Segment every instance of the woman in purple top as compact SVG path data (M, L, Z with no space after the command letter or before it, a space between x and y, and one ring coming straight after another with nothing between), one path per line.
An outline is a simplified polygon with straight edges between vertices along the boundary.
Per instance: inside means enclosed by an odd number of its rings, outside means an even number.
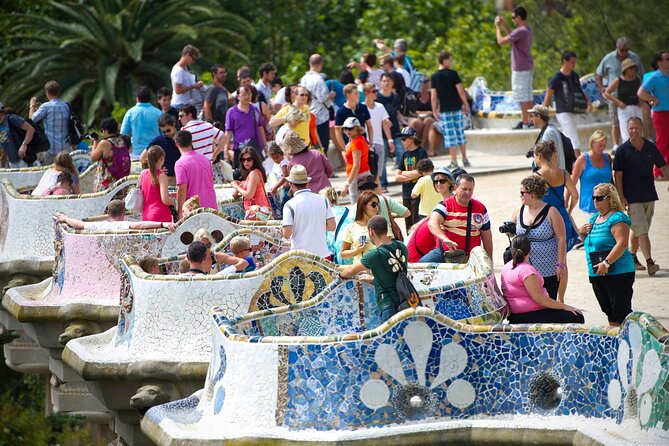
M238 88L237 92L238 104L228 109L226 116L226 129L227 145L226 149L227 159L232 164L234 168L240 167L239 162L239 157L240 149L247 146L252 146L263 160L262 149L265 145L264 133L261 129L263 123L263 119L260 110L251 103L252 97L252 91L250 86L243 85Z
M313 193L318 193L325 188L332 187L329 178L333 175L334 169L327 157L317 150L309 149L300 137L298 133L293 130L289 130L285 135L280 146L285 155L289 156L290 161L288 166L289 170L293 166L297 164L303 165L311 179L307 186Z

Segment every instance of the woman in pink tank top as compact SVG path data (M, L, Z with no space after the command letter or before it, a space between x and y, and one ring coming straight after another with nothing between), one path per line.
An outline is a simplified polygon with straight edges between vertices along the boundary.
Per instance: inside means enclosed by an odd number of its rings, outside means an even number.
M165 160L165 154L163 150L160 146L155 145L148 148L148 169L144 169L141 173L139 182L144 199L144 204L142 216L142 221L172 222L172 215L169 208L170 205L175 205L174 201L170 196L168 190L168 180L166 175L162 171L162 167Z

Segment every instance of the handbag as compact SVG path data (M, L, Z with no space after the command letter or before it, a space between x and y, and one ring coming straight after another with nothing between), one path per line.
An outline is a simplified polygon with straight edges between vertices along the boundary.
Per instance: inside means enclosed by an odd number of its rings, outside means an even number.
M126 210L141 213L143 212L144 200L142 190L138 179L136 186L131 188L125 198L125 206Z
M401 230L399 226L396 222L390 210L387 198L384 195L383 198L386 204L386 207L388 211L389 220L391 225L393 235L396 240L400 241L404 241L404 237Z
M598 264L604 261L610 253L612 251L610 250L604 250L596 251L588 253L593 269ZM608 270L608 274L614 271L615 262L612 262Z

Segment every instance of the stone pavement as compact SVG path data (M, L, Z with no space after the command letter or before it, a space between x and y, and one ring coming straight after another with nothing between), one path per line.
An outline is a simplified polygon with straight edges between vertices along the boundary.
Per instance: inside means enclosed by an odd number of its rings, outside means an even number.
M509 220L514 209L520 205L519 189L521 179L531 173L529 160L522 156L504 156L470 152L468 156L473 166L467 170L477 179L475 196L485 204L488 210L492 224L494 247L493 259L499 282L499 274L502 264L502 254L508 243L506 236L498 232L498 228L504 220ZM662 269L652 278L644 271L638 272L634 286L633 309L648 312L660 321L665 327L669 327L669 236L669 194L667 182L655 182L660 200L656 204L654 218L650 233L653 257ZM569 273L569 283L566 296L566 302L583 310L587 325L605 325L607 321L606 316L600 310L588 279L584 249L569 251L567 259ZM401 185L392 183L389 188L389 196L401 200ZM451 159L444 155L432 158L435 166L447 166ZM339 191L345 180L344 172L337 172L337 177L331 182ZM577 207L572 214L577 225L584 224L585 218ZM389 180L394 179L394 170L388 169ZM347 199L341 199L342 204L347 203Z

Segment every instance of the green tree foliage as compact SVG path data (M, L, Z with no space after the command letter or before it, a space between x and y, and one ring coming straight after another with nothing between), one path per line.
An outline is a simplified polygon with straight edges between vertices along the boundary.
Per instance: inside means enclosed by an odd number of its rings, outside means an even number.
M169 73L186 43L193 43L210 60L227 57L232 60L247 60L249 47L246 38L254 34L247 20L224 11L215 0L201 0L194 2L147 0L66 0L49 2L52 14L17 13L12 15L12 30L8 42L0 51L6 61L0 70L0 78L4 79L3 91L5 102L22 106L28 97L41 94L43 84L50 79L57 79L63 88L63 98L83 107L85 121L90 124L94 119L110 114L115 101L127 106L134 102L136 87L141 84L149 86L153 89L169 84ZM241 24L240 29L228 27L229 23Z

